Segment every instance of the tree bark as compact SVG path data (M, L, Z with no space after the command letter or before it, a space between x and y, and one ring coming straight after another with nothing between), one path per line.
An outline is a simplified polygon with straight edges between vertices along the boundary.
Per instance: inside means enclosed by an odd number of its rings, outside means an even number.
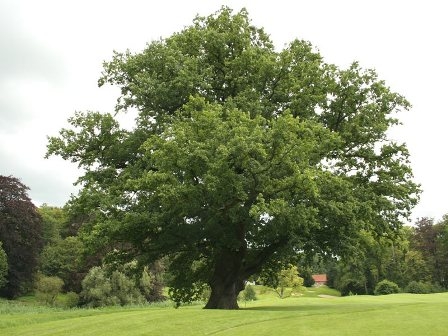
M244 289L244 282L242 264L244 254L244 250L236 251L227 250L222 252L215 266L214 272L209 283L211 290L211 295L204 309L239 309L237 298L240 291Z
M230 310L235 309L239 309L237 300L239 292L244 288L244 281L240 281L237 279L226 283L220 282L216 282L211 285L212 289L210 297L204 309L226 309Z
M245 281L252 275L260 271L263 263L273 255L273 253L286 244L287 238L281 237L270 245L261 250L254 253L249 257L246 244L243 242L238 250L223 249L216 259L215 268L209 284L211 288L211 295L204 309L239 309L237 300L239 292L245 288Z

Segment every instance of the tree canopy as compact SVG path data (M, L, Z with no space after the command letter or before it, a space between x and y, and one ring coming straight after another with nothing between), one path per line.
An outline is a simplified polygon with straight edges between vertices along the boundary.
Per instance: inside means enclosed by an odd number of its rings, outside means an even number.
M0 241L7 256L8 272L6 277L7 283L0 290L0 295L9 298L14 298L30 289L33 278L33 274L37 266L38 256L43 243L42 238L42 221L35 207L27 195L28 187L21 183L19 179L11 176L4 176L0 175Z
M287 265L290 256L300 252L342 255L355 245L361 230L377 235L393 235L417 201L419 190L413 180L406 146L388 139L387 130L398 123L394 113L410 108L405 98L389 89L373 70L364 70L355 62L346 70L325 62L310 42L295 40L278 52L272 42L263 30L252 25L245 9L235 14L224 6L220 11L207 17L197 17L191 26L167 38L152 42L140 53L115 53L112 60L105 63L99 85L112 84L121 88L115 113L77 112L69 121L71 127L61 130L59 136L49 138L48 155L57 155L77 163L85 172L78 181L83 187L78 196L70 200L70 206L90 220L82 228L86 242L110 252L111 257L135 258L143 265L163 257L168 257L171 276L171 295L177 303L193 300L206 283L211 287L211 296L205 308L237 308L237 295L244 287L244 281L267 265ZM130 110L137 111L134 128L121 127L116 115Z

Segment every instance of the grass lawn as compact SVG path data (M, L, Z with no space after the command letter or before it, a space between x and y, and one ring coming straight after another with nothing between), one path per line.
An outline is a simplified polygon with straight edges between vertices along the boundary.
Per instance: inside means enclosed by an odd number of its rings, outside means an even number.
M0 335L128 335L308 335L395 335L447 335L448 329L448 293L423 295L401 294L385 296L320 297L318 293L329 293L327 289L318 289L301 296L280 299L270 295L262 295L260 300L240 304L240 311L229 311L203 310L199 305L182 307L178 309L170 307L113 307L101 309L84 309L64 310L0 301Z

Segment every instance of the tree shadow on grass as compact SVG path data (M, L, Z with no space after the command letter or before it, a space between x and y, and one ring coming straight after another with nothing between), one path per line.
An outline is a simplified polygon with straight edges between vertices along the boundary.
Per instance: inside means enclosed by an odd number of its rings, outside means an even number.
M293 311L300 312L306 312L323 310L327 310L330 308L326 305L314 305L310 306L304 305L305 306L291 305L283 305L279 306L270 306L248 307L241 307L240 310L255 311L278 311L295 312Z

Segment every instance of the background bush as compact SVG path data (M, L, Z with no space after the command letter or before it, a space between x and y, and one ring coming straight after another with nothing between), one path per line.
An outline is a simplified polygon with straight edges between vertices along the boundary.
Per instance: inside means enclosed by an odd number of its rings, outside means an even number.
M80 296L82 303L90 307L97 307L111 305L118 305L118 299L112 295L112 287L110 281L107 277L104 271L101 267L92 267L82 282L82 290Z
M112 294L117 298L120 305L137 304L142 304L146 301L133 280L129 278L124 274L118 271L114 271L111 276L110 280L111 284L111 290Z
M64 284L63 280L58 277L54 276L50 276L40 275L36 283L36 295L39 300L49 305L54 305L54 304L59 293L61 293Z
M91 307L96 307L114 305L141 304L146 302L135 281L119 271L115 271L109 276L103 267L93 267L89 272L82 282L81 303Z
M64 306L67 308L73 308L77 306L78 306L79 300L79 296L77 293L73 292L68 292L67 294L66 292Z
M441 293L446 291L447 290L440 285L436 283L432 283L425 281L412 281L405 287L404 291L408 293L417 294L418 294Z
M366 292L365 285L361 282L357 280L352 279L348 279L344 281L336 288L341 292L342 297L343 296L354 295L361 295L366 294Z
M415 294L428 294L434 292L433 289L436 289L429 283L427 283L419 281L420 282L415 281L411 281L405 288L405 292Z
M382 280L376 285L374 293L376 295L385 295L397 293L399 292L399 286L395 283L391 281L387 280Z
M247 285L243 291L242 292L242 299L245 301L252 301L257 300L256 293L254 287L251 285Z

